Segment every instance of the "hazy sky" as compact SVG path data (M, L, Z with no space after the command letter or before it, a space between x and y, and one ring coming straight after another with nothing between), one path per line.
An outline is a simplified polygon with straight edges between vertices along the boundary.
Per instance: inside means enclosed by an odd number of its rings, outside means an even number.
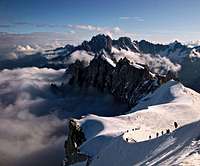
M200 0L97 0L21 0L0 0L0 31L3 32L22 33L41 32L58 32L77 35L81 37L89 37L97 33L106 33L114 36L113 37L125 35L130 36L134 39L146 39L156 41L171 41L175 39L182 40L198 40L200 37Z

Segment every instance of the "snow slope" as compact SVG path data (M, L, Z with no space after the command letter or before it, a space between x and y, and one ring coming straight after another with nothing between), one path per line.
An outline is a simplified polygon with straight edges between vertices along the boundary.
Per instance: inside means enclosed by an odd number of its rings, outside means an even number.
M200 104L200 95L191 89L185 87L181 84L172 80L162 86L153 93L148 95L139 102L137 106L132 109L128 114L115 117L103 117L92 115L90 115L78 121L81 125L86 136L87 140L81 147L81 151L93 157L91 164L95 166L100 165L108 166L112 165L116 166L143 165L166 165L177 164L188 165L184 163L194 162L193 158L195 157L196 163L200 164L199 159L199 155L195 153L198 148L199 141L192 141L200 135L200 110L199 112ZM179 128L175 130L173 123L177 122ZM166 134L166 129L170 129L170 134ZM158 139L155 133L159 134ZM148 139L150 135L152 139ZM164 134L161 134L162 130Z
M96 166L108 165L119 166L125 165L129 166L134 165L134 166L147 165L160 165L164 166L173 165L186 165L186 160L188 165L192 166L191 162L194 159L188 159L193 155L199 155L196 157L196 161L194 165L200 165L200 156L196 151L200 142L192 139L199 136L200 121L190 124L178 129L170 134L166 134L156 139L149 140L149 141L140 142L134 143L136 142L127 142L121 137L117 137L105 148L95 157L91 165Z

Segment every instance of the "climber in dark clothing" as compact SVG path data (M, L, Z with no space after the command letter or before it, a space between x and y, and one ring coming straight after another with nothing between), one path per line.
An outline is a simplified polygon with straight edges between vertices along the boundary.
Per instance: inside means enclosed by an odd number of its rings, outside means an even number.
M149 139L151 139L151 135L150 134Z
M159 135L159 133L156 133L156 137L160 136Z
M174 122L174 127L177 128L178 126L177 122Z
M167 129L166 132L168 135L170 133L170 129Z

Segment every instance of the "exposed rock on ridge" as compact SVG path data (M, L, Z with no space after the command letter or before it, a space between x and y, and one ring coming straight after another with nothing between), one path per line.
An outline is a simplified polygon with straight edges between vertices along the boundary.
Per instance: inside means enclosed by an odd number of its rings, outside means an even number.
M79 126L74 120L70 119L68 125L69 129L67 141L66 139L65 144L65 158L63 162L63 166L67 166L73 164L77 162L85 161L88 160L89 162L89 156L88 156L84 154L80 153L79 148L80 145L86 140L84 134L82 130Z

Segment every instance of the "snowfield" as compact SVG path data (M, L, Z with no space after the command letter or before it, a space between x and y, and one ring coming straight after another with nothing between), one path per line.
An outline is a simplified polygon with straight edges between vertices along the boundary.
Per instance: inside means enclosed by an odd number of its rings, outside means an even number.
M200 94L188 88L184 87L181 83L171 80L159 88L153 93L148 95L142 99L140 101L130 112L125 115L113 117L102 117L94 115L89 115L80 120L77 120L83 129L87 140L80 148L80 151L92 156L91 166L107 166L158 165L185 165L189 166L196 165L200 165L200 157L199 153L200 149ZM173 123L177 121L178 127L176 130ZM168 128L170 133L165 133ZM79 163L79 165L85 165L85 163Z

